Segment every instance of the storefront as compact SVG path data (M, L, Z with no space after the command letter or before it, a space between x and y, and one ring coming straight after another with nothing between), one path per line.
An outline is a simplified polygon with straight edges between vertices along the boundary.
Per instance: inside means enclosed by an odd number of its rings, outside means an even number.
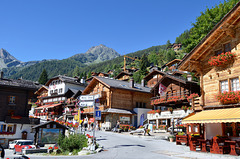
M205 139L211 139L215 136L218 135L223 136L227 136L231 138L239 137L240 135L240 108L229 108L227 109L206 110L205 110L188 117L183 120L182 123L186 125L188 133L190 134L192 133L196 133L203 134Z

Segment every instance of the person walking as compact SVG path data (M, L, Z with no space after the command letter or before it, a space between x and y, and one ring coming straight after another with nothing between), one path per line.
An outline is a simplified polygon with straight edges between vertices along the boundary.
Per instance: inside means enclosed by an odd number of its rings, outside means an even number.
M4 159L5 154L4 147L3 149L2 145L0 145L0 154L1 152L0 156L1 154L1 159Z

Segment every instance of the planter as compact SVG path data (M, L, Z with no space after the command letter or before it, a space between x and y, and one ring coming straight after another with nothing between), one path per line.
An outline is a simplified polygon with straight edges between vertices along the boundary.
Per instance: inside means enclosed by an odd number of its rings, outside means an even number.
M174 138L169 138L170 143L171 142L174 142Z

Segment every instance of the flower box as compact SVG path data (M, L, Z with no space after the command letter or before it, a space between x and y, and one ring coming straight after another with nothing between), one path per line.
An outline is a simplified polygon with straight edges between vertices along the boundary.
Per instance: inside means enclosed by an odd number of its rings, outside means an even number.
M223 66L229 63L235 58L233 57L237 57L236 56L235 54L230 52L225 52L227 53L222 53L216 56L212 56L208 61L209 65L214 66L218 66L216 67L220 66Z
M231 92L227 92L219 93L216 97L221 103L221 104L225 105L223 104L234 104L239 103L240 97L240 91L229 91Z

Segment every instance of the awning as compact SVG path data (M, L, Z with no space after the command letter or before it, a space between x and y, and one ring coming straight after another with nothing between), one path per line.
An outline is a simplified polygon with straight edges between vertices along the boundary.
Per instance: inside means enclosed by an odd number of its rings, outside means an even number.
M60 105L62 104L57 103L59 104L46 105L41 106L34 109L41 109L48 108L52 108Z
M221 123L236 122L240 122L240 108L229 108L227 109L223 109L209 110L205 110L195 114L195 115L190 116L183 119L182 122L183 124L194 123Z

